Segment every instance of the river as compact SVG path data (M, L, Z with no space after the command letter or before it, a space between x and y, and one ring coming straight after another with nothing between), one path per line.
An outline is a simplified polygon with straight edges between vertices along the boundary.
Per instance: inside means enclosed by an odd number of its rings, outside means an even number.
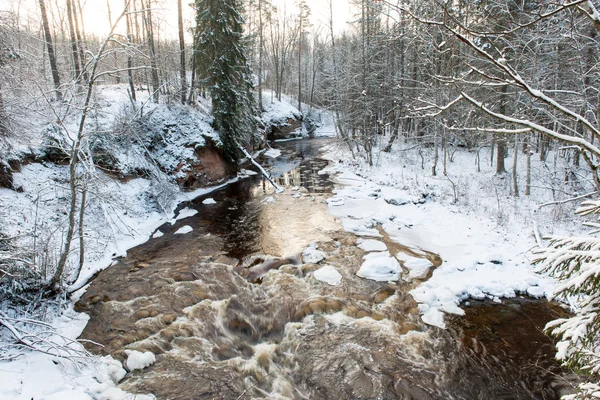
M90 321L81 336L104 346L87 345L91 351L125 360L128 350L153 351L157 362L144 370L129 373L119 386L134 393L151 393L162 399L557 399L569 389L574 378L554 361L554 343L541 332L546 322L566 314L559 306L543 301L520 298L500 303L471 301L465 304L465 317L448 316L448 330L429 327L420 320L417 305L408 293L416 283L380 283L356 277L364 252L356 246L356 236L343 231L338 221L327 213L326 199L331 196L335 179L319 172L328 164L318 156L323 140L302 140L276 144L283 154L277 159L262 159L287 192L278 195L259 175L238 181L220 190L180 206L179 211L198 210L196 215L160 227L164 235L128 251L128 255L97 276L75 308L90 314ZM322 266L301 262L300 252L313 242L326 256L324 263L334 266L344 277L341 286L331 286L314 278L314 271ZM173 234L185 224L194 230L184 235ZM205 198L213 198L217 204L204 204ZM429 254L433 261L440 258Z

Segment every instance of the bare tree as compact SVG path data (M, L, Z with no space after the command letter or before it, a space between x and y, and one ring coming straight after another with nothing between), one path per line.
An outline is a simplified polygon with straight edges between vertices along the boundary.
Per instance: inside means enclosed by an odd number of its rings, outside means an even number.
M45 42L51 68L51 71L55 89L56 96L58 100L62 100L61 86L54 48L50 27L45 4L45 0L39 0L40 12L41 10L42 25L44 33L45 38Z

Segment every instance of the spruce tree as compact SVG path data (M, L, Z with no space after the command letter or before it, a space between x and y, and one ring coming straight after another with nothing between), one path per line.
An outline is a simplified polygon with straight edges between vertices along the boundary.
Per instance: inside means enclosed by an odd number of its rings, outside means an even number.
M195 57L197 73L203 84L210 92L212 100L213 126L219 132L225 155L233 162L237 162L239 157L238 145L248 145L256 128L256 121L254 117L254 105L250 90L252 86L243 37L243 18L241 14L241 5L239 0L196 0L197 22Z

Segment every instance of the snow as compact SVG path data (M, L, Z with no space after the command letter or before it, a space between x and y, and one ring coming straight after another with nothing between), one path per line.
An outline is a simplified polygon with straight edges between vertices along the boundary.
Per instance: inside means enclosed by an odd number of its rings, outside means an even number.
M140 370L145 368L155 363L156 359L154 354L151 352L142 352L135 350L125 350L126 354L128 354L126 365L129 371Z
M276 158L280 156L281 154L281 150L271 148L265 152L264 155L271 158Z
M364 256L364 261L356 275L360 277L377 281L389 282L398 281L400 278L400 265L396 259L389 254L388 250L383 252L376 252L370 253Z
M433 264L428 260L423 258L409 257L404 259L403 266L410 271L408 276L410 280L415 279L424 279L429 271ZM398 255L395 257L398 258Z
M447 179L432 177L430 168L421 169L421 156L416 152L386 153L378 152L378 164L372 167L360 159L351 161L347 149L332 146L326 156L331 162L327 172L335 171L338 185L328 203L328 213L340 219L344 229L360 237L358 246L373 252L366 255L357 275L366 279L393 281L400 279L402 271L398 259L408 271L406 280L423 279L432 266L427 259L402 253L396 254L397 260L381 247L374 249L371 241L382 237L382 231L392 240L416 253L424 256L426 251L439 255L444 262L433 271L430 279L419 284L410 293L418 303L423 322L441 328L445 327L444 317L446 313L462 315L461 302L471 298L497 301L522 295L551 298L557 284L553 279L537 274L531 263L531 250L536 244L532 226L539 226L542 236L574 230L570 217L560 222L553 217L551 207L540 210L539 206L552 197L552 191L533 188L531 197L517 198L496 193L510 191L510 180L495 176L492 167L482 164L482 172L478 173L473 165L473 154L457 151L455 164L448 164L449 174L458 173L451 178L457 185L459 204L454 204L453 188ZM534 173L540 174L549 168L533 166Z
M307 248L303 251L302 256L304 263L317 264L322 261L326 257L325 253L321 251L316 249L316 247L312 246Z
M187 208L183 208L178 214L176 218L176 220L179 220L194 216L194 215L198 214L198 211L194 209Z
M301 118L302 115L296 107L292 106L288 100L286 100L284 95L282 101L275 100L271 102L266 100L263 104L265 111L262 116L263 121L268 124L276 124L283 125L287 124L289 119L293 119L297 120ZM264 96L265 100L268 97Z
M118 181L99 170L94 171L89 186L88 206L86 210L86 256L81 274L73 288L79 288L94 273L111 265L116 257L125 256L128 250L147 241L165 235L158 228L165 223L191 217L197 212L186 207L175 217L175 210L178 205L217 190L239 179L235 178L216 186L182 193L172 179L185 176L187 166L197 162L195 152L209 140L219 145L221 140L211 126L211 116L187 106L144 103L142 119L133 128L145 135L110 135L111 140L99 139L115 168L128 176L126 180ZM119 390L115 385L126 373L121 364L109 357L102 358L91 356L77 365L64 361L56 363L53 357L34 352L25 351L10 362L0 362L0 398L7 399L150 399L154 396L134 395ZM0 188L0 214L3 235L19 237L18 245L24 248L31 247L33 234L44 240L48 248L47 254L50 264L61 247L66 223L65 211L68 207L68 166L33 162L23 166L19 172L14 172L14 182L19 191ZM126 122L135 116L127 92L127 85L98 86L94 119L89 119L94 131L112 132L118 120ZM74 312L72 303L52 323L59 334L76 340L85 326L88 316ZM41 146L48 137L39 134L50 120L42 121L32 128L36 132L22 132L32 137L27 146L16 143L12 146L11 155L15 158L25 154L42 154ZM271 109L271 118L283 120L293 108L287 103ZM76 130L76 121L67 119L63 121L69 132L57 132L65 137ZM78 244L75 240L67 266L71 267L77 263ZM147 100L147 92L138 92L138 114L142 103ZM255 175L254 171L242 170L240 177ZM177 231L181 233L192 230L187 226ZM80 290L73 299L81 295Z
M253 176L259 174L256 172L251 170L245 169L241 169L239 173L240 176Z
M189 233L193 231L193 228L188 225L186 225L178 229L174 234L176 235L181 234L185 234Z
M213 198L208 198L204 200L203 199L202 204L208 205L212 205L217 203L216 202Z
M378 252L387 251L387 246L382 242L378 240L369 239L367 240L362 240L358 242L358 247L363 250L367 252L378 251Z
M337 286L341 284L342 276L333 266L329 265L325 265L314 272L314 277L318 280L333 286Z
M90 357L77 364L40 353L26 352L24 356L18 357L9 362L0 362L0 399L7 400L44 399L49 400L96 400L100 399L115 400L152 400L155 396L147 395L131 395L114 386L127 374L120 362L109 356L101 357ZM89 318L86 314L75 312L69 308L62 316L56 318L53 323L60 333L69 339L74 340L81 334Z

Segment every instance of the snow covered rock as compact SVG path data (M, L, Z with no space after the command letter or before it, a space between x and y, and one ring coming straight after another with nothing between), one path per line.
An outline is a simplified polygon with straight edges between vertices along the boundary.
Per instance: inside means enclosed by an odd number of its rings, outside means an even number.
M156 359L154 354L151 352L142 352L134 350L126 350L126 354L128 354L126 365L129 371L140 370L145 368L155 363Z
M319 269L314 272L314 277L318 280L333 286L337 286L341 284L342 276L333 266L325 265Z
M370 253L364 256L364 261L356 275L356 276L377 281L398 281L400 278L400 265L396 259L390 255L388 251L383 252L378 252Z
M384 199L388 204L396 206L400 206L413 203L413 201L411 198L402 196L395 196L397 197L387 198Z
M193 231L193 228L188 225L186 225L178 229L174 234L176 235L181 234L185 234L189 233Z

